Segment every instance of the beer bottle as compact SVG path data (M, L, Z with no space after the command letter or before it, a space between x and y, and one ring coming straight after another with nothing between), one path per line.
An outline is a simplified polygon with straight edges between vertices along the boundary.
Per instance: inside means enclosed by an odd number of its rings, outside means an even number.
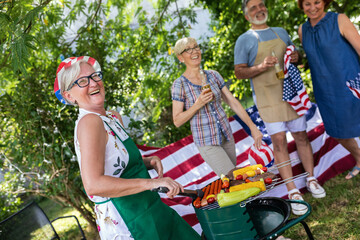
M275 66L276 75L279 80L283 80L284 78L284 73L283 68L282 70L279 64L280 63L276 63ZM276 57L276 56L273 50L272 52L272 56Z

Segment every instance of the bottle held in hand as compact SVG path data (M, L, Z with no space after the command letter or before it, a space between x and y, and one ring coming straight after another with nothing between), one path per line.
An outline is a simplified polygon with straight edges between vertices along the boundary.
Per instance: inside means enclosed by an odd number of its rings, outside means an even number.
M211 90L210 83L209 85L206 81L206 77L203 70L201 69L200 68L200 73L202 80L202 85L201 90L204 91L205 89L206 93L211 92Z
M279 80L283 80L284 78L284 72L281 68L278 62L277 64L276 62L275 67L276 75ZM272 56L276 57L275 53L274 52L273 50L272 52Z
M210 92L211 91L210 84L204 84L206 85L202 85L201 90L203 90L201 91L206 90L206 92Z

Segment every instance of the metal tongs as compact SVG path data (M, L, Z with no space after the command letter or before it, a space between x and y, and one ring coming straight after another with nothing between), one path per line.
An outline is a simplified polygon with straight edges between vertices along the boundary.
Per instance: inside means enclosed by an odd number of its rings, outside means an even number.
M293 158L278 164L275 164L268 168L268 171L271 171L276 170L282 167L284 167L288 165L291 165L293 163L300 162L299 158Z
M243 207L249 202L254 200L260 197L271 190L281 185L296 181L296 180L309 176L309 174L308 172L304 172L304 173L299 174L289 178L281 180L281 178L276 178L272 180L274 182L271 184L266 186L266 190L262 192L255 196L251 197L240 203L240 206ZM296 159L290 159L284 162L278 164L274 164L274 165L268 168L268 171L273 171L285 166L289 165L295 162L300 161L297 157Z
M185 197L190 197L194 200L198 197L202 198L204 196L204 192L201 189L193 190L184 189L184 192L177 193L179 194L177 195L187 196ZM166 193L170 190L166 187L157 187L159 188L154 188L150 190L153 192Z

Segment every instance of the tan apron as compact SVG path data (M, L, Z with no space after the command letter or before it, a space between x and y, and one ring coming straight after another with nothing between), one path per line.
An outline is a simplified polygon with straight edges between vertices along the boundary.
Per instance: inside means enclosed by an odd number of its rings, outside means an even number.
M283 92L283 80L279 80L276 76L275 66L257 76L252 78L253 85L256 97L257 106L261 118L266 122L281 122L293 120L299 117L294 109L286 102L282 100ZM273 31L276 34L277 38L272 40L261 42L259 41L259 37L255 31L255 34L258 40L258 49L256 58L254 64L255 65L261 64L266 57L271 55L273 50L274 51L279 61L281 68L283 68L283 58L287 46L280 38L277 33Z

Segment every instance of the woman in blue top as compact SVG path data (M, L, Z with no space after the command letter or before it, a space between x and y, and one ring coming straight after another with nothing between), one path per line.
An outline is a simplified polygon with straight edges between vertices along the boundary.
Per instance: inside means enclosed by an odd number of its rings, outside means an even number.
M303 24L299 29L299 36L306 54L310 66L315 98L319 108L324 124L327 133L338 140L340 144L348 150L356 160L356 165L345 178L350 179L359 173L360 169L360 149L355 138L360 136L360 100L354 97L345 83L349 80L359 80L360 76L360 35L354 26L346 15L332 12L324 12L332 0L298 0L298 5L308 17L308 21Z
M221 103L223 99L232 109L245 123L250 128L251 134L255 142L255 147L260 148L262 139L262 135L250 118L240 103L231 93L225 85L224 80L219 73L213 70L207 70L203 71L201 68L201 50L194 38L187 37L178 40L174 48L174 51L179 61L186 65L186 70L179 78L174 81L172 88L173 112L173 119L175 126L179 127L188 121L190 122L194 142L205 162L207 162L217 175L226 174L236 166L236 159L235 144L229 122ZM204 85L209 85L211 89L205 89L201 87Z

